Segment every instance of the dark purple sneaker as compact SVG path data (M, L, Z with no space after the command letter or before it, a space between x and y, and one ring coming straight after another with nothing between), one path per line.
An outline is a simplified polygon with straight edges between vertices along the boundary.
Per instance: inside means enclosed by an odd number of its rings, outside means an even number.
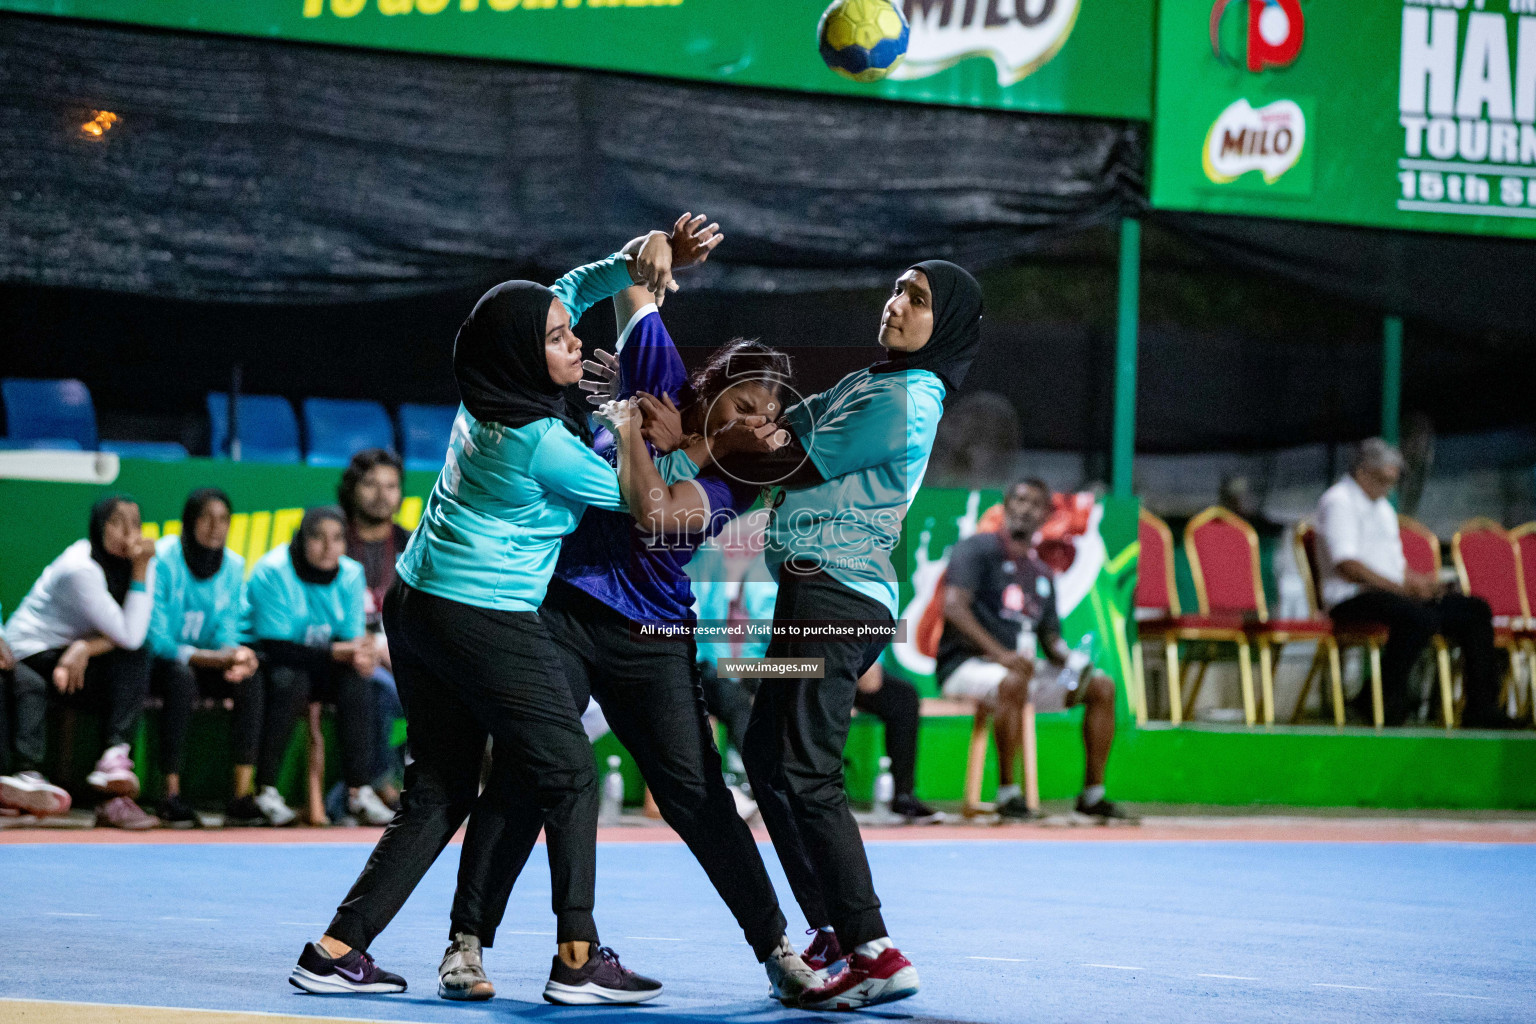
M543 994L548 1002L566 1005L638 1003L658 996L662 989L661 983L626 969L620 964L618 955L609 947L603 946L594 951L582 968L576 969L566 966L557 954L554 958L550 976Z
M355 949L338 958L332 958L316 943L308 943L289 977L290 984L312 994L387 993L405 992L408 983L400 976L380 969L369 954Z

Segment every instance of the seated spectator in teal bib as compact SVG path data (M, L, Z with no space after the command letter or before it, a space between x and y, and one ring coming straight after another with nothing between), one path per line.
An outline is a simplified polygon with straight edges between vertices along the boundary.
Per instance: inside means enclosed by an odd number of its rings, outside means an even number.
M259 560L247 584L243 634L260 656L265 705L255 776L255 804L263 819L274 825L290 824L296 817L276 789L277 774L296 721L311 700L336 705L344 780L349 790L348 811L368 824L386 824L393 815L369 785L374 760L373 691L367 680L376 666L376 647L365 631L365 578L362 566L345 555L345 519L339 507L308 509L290 544L273 550ZM313 823L324 821L323 808L307 808Z
M239 642L240 618L244 596L244 559L225 548L232 510L228 495L216 488L202 488L189 493L182 512L182 534L163 537L157 544L154 602L145 643L152 655L151 690L162 698L159 762L165 777L165 795L158 811L162 822L171 827L195 827L200 821L180 794L187 729L199 695L233 701L234 715L231 732L236 798L250 796L262 707L260 685L245 685L257 668L256 653Z

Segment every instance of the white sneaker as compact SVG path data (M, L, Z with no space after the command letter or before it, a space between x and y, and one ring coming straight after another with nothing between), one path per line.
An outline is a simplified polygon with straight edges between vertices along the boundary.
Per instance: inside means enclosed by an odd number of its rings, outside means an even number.
M357 817L364 823L375 826L388 825L394 816L394 812L384 803L371 786L361 786L348 800L348 808L351 814Z
M92 788L117 796L135 797L139 793L140 785L131 757L131 747L127 744L119 744L105 749L86 781Z
M39 817L62 814L70 810L71 798L67 791L50 783L39 772L27 770L8 776L0 777L0 806L12 808Z
M292 824L296 819L296 813L286 803L278 791L273 786L264 786L254 797L256 805L271 826L280 827Z
M764 963L770 986L770 997L787 1006L796 1006L800 997L806 992L823 984L823 980L805 962L786 937Z

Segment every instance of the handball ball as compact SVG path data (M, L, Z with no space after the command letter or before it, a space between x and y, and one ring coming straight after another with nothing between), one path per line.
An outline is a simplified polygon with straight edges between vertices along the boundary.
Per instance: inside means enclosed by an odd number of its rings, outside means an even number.
M909 42L909 25L900 8L891 0L835 0L825 9L818 26L818 37L821 56L829 68L842 76L861 82L873 82L885 78L904 58Z

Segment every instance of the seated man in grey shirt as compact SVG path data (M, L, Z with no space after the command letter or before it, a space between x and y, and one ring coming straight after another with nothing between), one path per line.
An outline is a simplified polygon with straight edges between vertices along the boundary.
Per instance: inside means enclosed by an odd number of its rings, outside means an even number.
M1013 765L1022 741L1022 709L1027 702L1043 713L1084 705L1085 785L1074 806L1079 813L1102 819L1123 819L1129 816L1105 796L1104 773L1115 730L1115 685L1107 675L1090 667L1086 653L1071 651L1062 638L1051 571L1031 550L1032 539L1051 513L1051 492L1044 482L1032 478L1012 485L1005 495L1003 529L996 533L978 533L957 543L950 551L942 596L945 620L935 672L945 697L972 699L993 708L1000 772L997 806L1004 819L1027 819L1035 816L1014 781Z

